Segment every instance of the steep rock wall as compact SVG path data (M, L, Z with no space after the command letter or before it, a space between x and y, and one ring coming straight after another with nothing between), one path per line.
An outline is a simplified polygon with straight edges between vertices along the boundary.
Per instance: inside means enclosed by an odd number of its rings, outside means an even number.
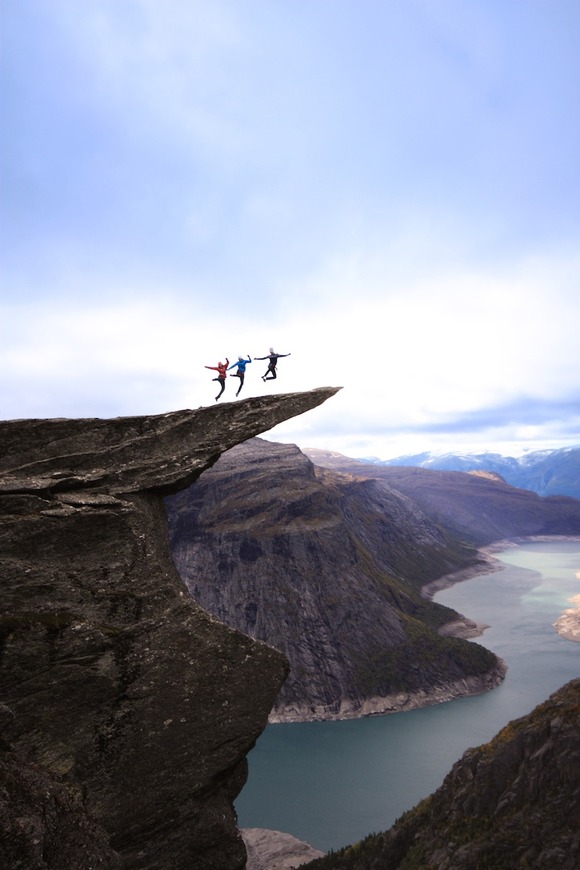
M167 500L172 551L179 571L195 599L222 621L285 652L291 664L291 673L280 694L271 721L339 718L407 709L489 689L502 680L503 665L486 649L457 638L442 638L435 629L459 615L420 596L423 582L477 561L475 550L450 539L409 499L382 484L317 470L297 447L253 439L232 449L191 488Z
M266 724L268 713L288 670L282 654L219 623L188 596L171 560L163 496L188 485L224 451L288 418L317 406L337 391L332 387L304 393L280 395L157 416L94 420L29 420L0 422L0 580L2 591L0 633L1 751L9 786L0 797L0 863L14 867L72 869L83 865L53 860L49 845L82 816L95 848L95 866L135 868L192 867L201 870L227 870L244 867L245 855L232 804L246 778L246 754ZM71 813L50 814L34 790L32 770L54 795L69 795Z

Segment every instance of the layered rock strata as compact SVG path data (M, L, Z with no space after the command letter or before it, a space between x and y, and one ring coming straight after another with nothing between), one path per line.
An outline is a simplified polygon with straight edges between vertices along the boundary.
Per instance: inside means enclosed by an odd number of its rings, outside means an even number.
M6 765L0 804L0 865L25 868L122 867L129 868L194 867L198 870L232 870L245 866L245 853L232 804L246 779L246 754L262 730L288 668L284 655L221 624L191 599L175 569L169 546L163 497L189 485L226 450L288 418L314 408L336 392L332 387L309 392L248 399L241 402L150 417L73 420L29 420L0 422L0 580L3 594L0 621L1 760ZM69 848L67 860L53 845L85 830L86 865Z

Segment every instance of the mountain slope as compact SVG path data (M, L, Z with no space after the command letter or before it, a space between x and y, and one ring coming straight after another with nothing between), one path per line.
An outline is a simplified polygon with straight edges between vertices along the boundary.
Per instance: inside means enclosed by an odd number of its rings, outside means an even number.
M490 743L467 751L453 767L439 790L401 817L388 832L370 836L357 844L305 865L312 870L415 870L432 867L441 870L512 870L516 867L543 868L554 870L575 870L580 863L580 678L567 684L527 716L509 723Z
M383 466L401 466L426 468L432 470L459 471L487 471L500 475L510 485L526 489L543 496L554 495L563 495L580 499L580 447L555 450L535 451L518 458L508 457L489 452L481 454L453 453L442 454L424 453L399 457L388 460L367 460L372 464Z
M278 698L274 716L286 721L350 716L406 708L483 690L499 683L504 669L487 649L457 638L439 636L437 629L458 615L423 598L420 587L439 576L479 563L474 548L460 543L431 521L415 503L382 483L316 469L298 448L254 439L231 450L202 475L194 487L166 500L173 558L193 597L220 620L283 651L291 662L291 672Z
M382 480L393 489L410 498L434 521L461 539L481 547L497 540L530 536L580 535L580 501L563 496L541 497L527 490L514 488L496 476L489 474L467 474L455 471L436 471L422 468L375 465L347 458L339 454L309 448L305 453L319 466L369 479Z

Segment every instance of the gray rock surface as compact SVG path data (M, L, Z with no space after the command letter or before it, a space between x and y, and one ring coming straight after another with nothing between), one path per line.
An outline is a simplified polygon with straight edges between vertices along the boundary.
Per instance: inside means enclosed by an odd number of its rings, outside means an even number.
M45 852L33 863L25 855L38 855L42 842L66 836L68 818L80 819L102 850L88 866L137 868L194 867L198 870L231 870L244 867L245 854L232 803L246 780L246 755L266 724L268 714L288 670L284 655L219 623L191 599L175 569L169 547L163 496L190 484L228 448L289 418L315 407L337 392L333 387L309 392L256 398L193 411L180 411L153 417L82 420L27 420L0 422L0 579L2 591L0 630L1 752L8 770L0 797L0 840L5 851L15 846L15 826L20 825L20 849L5 855L7 867L62 869L65 865ZM32 787L34 771L64 812L45 813ZM26 781L29 793L20 816L14 817L15 793Z
M293 870L325 854L321 851L289 834L265 829L253 828L241 829L241 834L247 849L247 865L246 870Z
M57 780L33 763L28 763L13 753L2 751L0 755L0 866L9 870L41 870L48 867L70 870L94 868L122 868L121 858L110 846L108 833L87 815L80 791Z

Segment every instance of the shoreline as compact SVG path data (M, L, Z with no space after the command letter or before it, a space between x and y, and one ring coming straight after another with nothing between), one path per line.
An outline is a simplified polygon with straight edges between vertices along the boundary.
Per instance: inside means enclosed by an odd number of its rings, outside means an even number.
M492 555L496 550L496 545L493 544L478 551L479 562L473 565L452 573L445 575L423 586L421 590L421 595L429 600L433 600L436 594L457 584L474 578L478 576L484 576L504 570L504 565ZM440 626L438 632L441 636L456 637L467 639L482 636L489 625L477 622L460 613L457 618ZM498 547L497 551L507 548L503 546Z
M525 539L505 539L480 548L477 552L478 562L470 566L440 577L424 585L421 590L422 596L432 601L437 593L478 576L485 576L505 570L505 565L493 554L517 546ZM437 632L443 636L459 637L466 639L481 636L490 625L479 623L460 613L458 618L442 625Z
M416 692L400 692L389 695L369 697L359 702L343 700L338 711L321 707L315 710L310 706L303 708L299 706L271 712L268 721L268 725L328 721L341 721L406 712L490 691L500 685L504 680L508 667L506 662L497 656L498 665L487 672L476 677L470 676L441 687L428 687ZM510 546L517 546L517 542L501 541L477 551L481 561L471 566L441 577L422 587L421 594L430 599L439 591L479 575L485 575L503 570L504 566L491 554L496 550L504 550ZM440 635L467 639L480 636L488 626L477 623L460 614L459 618L438 628Z
M344 721L406 712L412 710L424 708L470 696L482 694L495 688L502 683L507 672L507 664L497 656L497 666L479 676L468 676L443 686L427 687L415 692L402 691L389 695L369 697L356 703L344 699L338 711L331 711L321 708L313 712L311 707L301 708L297 706L293 708L271 713L268 720L268 725L285 724L295 724L309 722Z
M359 703L344 699L338 711L321 707L313 711L311 707L293 707L270 713L268 725L324 721L341 721L403 712L426 707L489 691L501 684L508 669L507 663L498 657L498 665L488 672L477 677L467 677L445 686L433 688L429 687L417 692L401 692L390 695L367 698ZM554 535L536 535L496 541L477 550L478 562L472 565L438 578L422 586L421 593L425 598L432 599L438 592L475 577L492 574L504 570L506 566L494 554L531 542L580 542L580 536ZM458 618L442 625L437 631L443 636L456 637L467 639L481 636L489 626L472 620L461 613ZM554 625L554 629L567 640L580 642L580 607L565 610Z
M494 554L530 542L580 542L580 536L558 536L536 536L498 541L479 549L478 556L482 561L469 567L441 577L423 587L422 594L431 600L437 592L478 576L490 574L504 570L506 566ZM353 711L350 715L330 715L314 719L310 717L294 718L277 717L268 724L290 722L323 721L362 718L374 715L384 715L427 706L474 694L480 694L500 684L507 670L507 664L500 658L498 671L505 668L501 677L495 685L488 685L475 691L459 692L449 697L443 689L427 698L427 692L414 695L406 693L406 705L384 709L378 709L390 700L401 703L404 693L386 698L373 698L364 703L357 713ZM257 848L252 858L255 863L248 863L248 870L262 870L264 865L259 863L266 853L270 859L279 847L284 857L293 863L276 865L281 870L290 870L312 859L307 857L312 847L293 838L297 848L295 853L288 847L290 836L273 831L255 829L246 833L261 836L271 851L262 852ZM565 610L554 626L558 633L569 640L580 642L580 594L577 598L579 606ZM466 638L481 635L489 626L474 621L462 615L459 619L447 623L438 630L446 635ZM457 690L465 680L453 685ZM368 710L367 703L374 708ZM240 834L245 835L246 831L242 830ZM296 707L294 714L299 712Z
M567 640L580 643L580 607L565 609L554 625L554 627L558 634Z
M425 598L433 599L437 592L447 589L458 583L481 575L485 575L504 570L505 565L493 554L528 543L580 542L580 536L558 535L537 535L497 541L478 550L478 556L484 560L480 563L444 576L425 585L421 591ZM572 608L566 608L553 626L557 633L565 639L580 643L580 605ZM452 636L465 638L481 636L489 625L479 624L461 614L461 618L440 626L439 633L446 636Z

